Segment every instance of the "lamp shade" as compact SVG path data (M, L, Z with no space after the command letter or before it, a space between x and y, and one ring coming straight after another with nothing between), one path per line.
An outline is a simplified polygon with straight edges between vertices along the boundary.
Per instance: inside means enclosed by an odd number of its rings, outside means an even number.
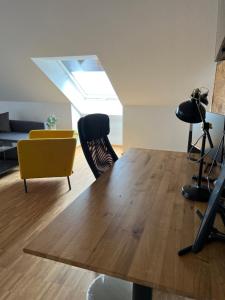
M201 103L196 101L192 99L181 103L178 107L176 111L176 116L181 120L188 123L200 123L202 122L202 118L204 119L205 119L206 111L204 107ZM201 115L200 116L199 110L201 111Z

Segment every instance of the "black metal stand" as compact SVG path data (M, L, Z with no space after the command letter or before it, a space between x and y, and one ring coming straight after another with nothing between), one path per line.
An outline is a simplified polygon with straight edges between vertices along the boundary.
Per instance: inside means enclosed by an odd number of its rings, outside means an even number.
M71 185L69 176L67 176L68 186L69 186L69 190L71 190Z
M209 168L209 171L207 177L203 176L202 177L201 181L203 182L207 182L213 184L216 180L218 178L209 178L210 175L212 171L213 167L217 166L217 161L218 155L220 152L221 150L220 158L221 156L221 160L220 163L222 164L224 160L224 148L225 132L225 128L223 134L223 135L221 139L218 147L211 163L207 163L207 165L204 172ZM192 175L192 180L198 181L199 180L199 176L194 175L193 177ZM223 196L224 198L224 195Z
M221 232L214 227L212 226L206 242L207 243L214 241L220 241L225 242L225 234ZM195 253L193 250L193 245L188 246L178 251L178 255L181 256L182 256L191 252ZM225 227L225 207L223 204L219 204L218 208L218 212L220 215L224 225ZM203 215L198 209L196 212L200 219L202 220L204 216Z
M213 146L211 138L209 132L210 124L204 121L204 118L203 121L203 132L204 130L202 141L201 153L201 157L199 167L199 172L197 178L197 185L187 185L182 187L182 193L185 198L190 200L195 201L207 202L209 198L210 194L210 191L207 186L203 186L202 183L202 179L204 160L205 150L206 138L208 138L210 145Z
M208 182L209 181L212 185L216 179L217 178L208 178L205 176L202 177L202 182ZM192 180L197 181L198 181L198 176L194 175L192 176Z
M133 283L133 289L132 296L132 300L152 300L152 288L148 287Z
M26 179L24 179L24 185L25 193L27 193L28 192Z
M189 185L187 185L182 187L182 194L185 198L193 201L208 202L210 196L210 192L207 186Z

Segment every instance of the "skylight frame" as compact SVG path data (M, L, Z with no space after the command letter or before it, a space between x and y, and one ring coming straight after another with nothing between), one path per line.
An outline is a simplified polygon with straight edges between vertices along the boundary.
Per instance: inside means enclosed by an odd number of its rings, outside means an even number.
M76 83L73 79L73 77L61 61L65 61L89 59L94 59L100 61L97 55L84 55L82 56L75 56L41 57L31 57L31 59L34 63L48 78L65 96L69 100L76 111L81 115L96 113L100 113L107 114L111 116L123 116L123 107L117 95L117 99L96 99L84 98L78 87ZM105 68L101 65L103 70ZM108 78L108 74L105 72Z

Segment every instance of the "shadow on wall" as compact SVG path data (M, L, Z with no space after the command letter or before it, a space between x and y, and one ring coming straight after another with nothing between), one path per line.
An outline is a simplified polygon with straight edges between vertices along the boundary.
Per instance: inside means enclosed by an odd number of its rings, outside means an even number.
M169 150L186 152L187 146L189 125L184 123L177 119L175 114L176 108L175 106L164 107L160 106L126 106L124 109L124 150L133 147L137 147L151 149Z

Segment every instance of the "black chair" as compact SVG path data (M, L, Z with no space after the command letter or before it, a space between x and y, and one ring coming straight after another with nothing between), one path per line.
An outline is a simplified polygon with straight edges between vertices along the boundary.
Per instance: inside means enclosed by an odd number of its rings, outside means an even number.
M78 124L78 130L80 141L84 154L89 165L96 179L97 178L111 167L118 158L111 145L109 140L107 136L110 132L109 121L109 117L104 114L90 114L79 119Z

